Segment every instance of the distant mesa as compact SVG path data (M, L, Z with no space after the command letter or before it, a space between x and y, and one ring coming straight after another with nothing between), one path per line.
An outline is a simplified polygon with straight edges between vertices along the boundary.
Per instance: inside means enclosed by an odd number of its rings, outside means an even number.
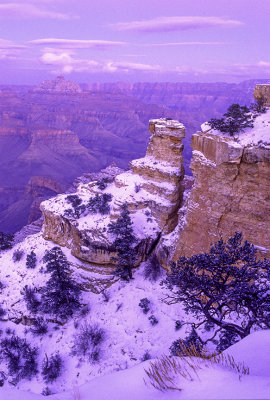
M33 90L34 92L53 93L78 93L82 92L81 88L75 83L69 80L67 80L62 76L57 76L56 79L43 81L40 85L36 86Z

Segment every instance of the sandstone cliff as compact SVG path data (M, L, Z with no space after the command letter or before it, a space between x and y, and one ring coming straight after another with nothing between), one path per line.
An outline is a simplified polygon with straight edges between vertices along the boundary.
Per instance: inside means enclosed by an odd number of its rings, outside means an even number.
M112 196L109 215L85 212L78 220L67 213L70 206L67 195L59 195L55 198L46 201L41 204L41 209L44 217L43 232L44 238L52 240L59 245L71 248L73 255L91 263L109 266L113 264L112 258L114 254L112 246L113 236L107 232L108 224L119 216L121 205L126 203L130 211L134 227L134 232L138 240L137 245L138 263L143 260L152 252L162 232L169 233L177 226L177 211L182 201L183 190L182 183L184 175L182 153L183 147L181 143L185 133L184 126L177 121L166 119L150 120L150 130L151 136L145 158L131 161L130 170L116 176L113 181L107 182L107 186L101 190L99 182L82 183L78 186L76 194L85 206L96 195L101 196L105 194Z
M254 128L247 129L234 138L228 137L223 134L209 129L207 124L202 125L202 132L195 133L192 137L193 156L191 164L191 168L194 175L195 182L185 206L181 211L178 225L174 232L168 236L164 236L158 246L159 255L165 264L170 260L177 259L183 255L188 256L207 251L212 243L222 238L226 239L236 231L242 232L245 239L256 245L261 255L270 256L270 164L270 109L255 119Z

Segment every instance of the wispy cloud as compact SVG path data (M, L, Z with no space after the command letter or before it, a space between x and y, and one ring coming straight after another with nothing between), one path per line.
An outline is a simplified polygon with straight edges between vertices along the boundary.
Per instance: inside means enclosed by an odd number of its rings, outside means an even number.
M243 25L243 22L237 20L227 19L226 18L209 16L210 17L194 16L174 16L170 17L161 17L153 19L147 20L136 21L126 22L122 22L111 25L115 30L122 31L147 32L160 32L179 31L199 29L204 29L212 27L232 27L239 26Z
M9 40L3 39L0 38L0 49L22 49L26 48L26 46L17 44Z
M146 44L142 46L157 47L168 47L187 46L215 46L228 44L229 43L221 42L203 42L196 41L192 42L172 42L158 43Z
M43 18L54 19L67 20L73 18L70 15L49 10L50 9L45 9L33 4L27 3L4 3L0 5L0 18Z
M69 39L47 38L38 39L27 42L32 45L41 46L47 46L54 47L62 49L87 49L91 48L104 50L120 46L124 46L128 44L127 42L114 41L96 40L85 40Z
M145 72L162 72L163 68L159 65L154 65L138 63L124 62L109 62L104 66L104 70L111 72L115 72L119 71L126 72L132 72L136 71Z

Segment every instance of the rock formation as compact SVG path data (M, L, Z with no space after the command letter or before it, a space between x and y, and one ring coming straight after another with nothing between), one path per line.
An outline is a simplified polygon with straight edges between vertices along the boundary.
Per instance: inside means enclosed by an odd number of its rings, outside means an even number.
M91 263L102 265L113 265L112 258L114 254L112 246L113 236L107 232L108 224L120 215L122 204L126 203L130 212L134 227L134 232L138 240L137 245L138 262L142 261L152 251L162 232L169 233L174 229L177 223L177 211L182 201L183 191L182 182L184 175L181 142L185 134L184 126L175 120L164 119L150 120L149 128L151 135L146 156L140 159L131 161L130 170L116 176L113 182L107 182L107 188L99 189L99 182L83 183L79 184L76 193L84 205L96 195L111 194L110 211L109 215L93 214L84 214L78 219L69 216L67 211L70 206L66 195L59 195L55 198L46 201L41 204L41 209L44 217L43 232L44 238L49 239L60 245L69 247L75 256Z
M256 85L253 94L254 92L254 97L257 101L264 100L264 105L269 107L270 105L270 84L259 84L257 85Z
M192 138L193 156L191 164L191 168L194 175L195 183L185 206L185 210L175 231L167 237L163 237L159 247L159 255L165 264L170 260L178 258L183 255L188 256L207 251L212 243L222 238L226 239L237 231L243 233L244 239L249 241L257 247L261 255L270 257L270 238L269 234L270 216L270 109L255 119L254 128L247 129L236 138L228 137L218 132L210 130L208 124L202 125L203 131L194 134Z
M33 90L35 92L56 93L66 93L64 94L81 93L82 91L79 85L78 85L71 81L67 80L62 76L58 76L56 79L43 81L40 85L36 86Z

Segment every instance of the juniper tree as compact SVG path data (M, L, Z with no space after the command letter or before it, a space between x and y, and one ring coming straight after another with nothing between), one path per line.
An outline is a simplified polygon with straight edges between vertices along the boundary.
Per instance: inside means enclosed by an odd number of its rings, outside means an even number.
M132 269L134 266L136 259L136 251L134 245L136 242L136 238L133 231L133 224L131 220L129 211L127 207L127 204L123 204L121 208L121 215L115 222L111 222L108 226L108 231L114 235L115 239L113 243L113 249L117 252L116 263L114 274L118 276L122 279L128 281L132 278Z
M0 250L6 250L12 248L13 245L14 235L10 234L5 234L7 233L0 232Z
M60 317L62 320L72 316L75 310L80 309L80 298L81 288L70 276L71 272L70 265L62 250L58 247L55 247L45 253L43 260L46 264L46 268L45 272L52 274L46 284L42 289L41 293L41 310L45 313L53 314Z
M30 269L34 269L36 267L37 261L36 253L33 251L31 251L31 253L27 255L26 260L26 267Z
M232 136L236 133L238 133L249 127L253 127L254 116L252 114L251 110L246 106L241 106L235 103L230 106L227 111L222 118L218 119L214 118L209 121L209 125L214 129L218 130L223 133L229 133L230 136Z
M196 255L189 258L183 257L171 265L171 272L163 283L173 291L168 300L169 303L183 302L186 312L191 313L197 317L197 323L193 323L193 327L197 328L208 323L214 324L214 336L220 331L222 336L227 332L243 338L251 333L251 329L270 329L270 261L266 259L262 260L257 258L255 247L247 241L242 244L242 234L237 232L225 242L221 240L212 245L209 252Z

